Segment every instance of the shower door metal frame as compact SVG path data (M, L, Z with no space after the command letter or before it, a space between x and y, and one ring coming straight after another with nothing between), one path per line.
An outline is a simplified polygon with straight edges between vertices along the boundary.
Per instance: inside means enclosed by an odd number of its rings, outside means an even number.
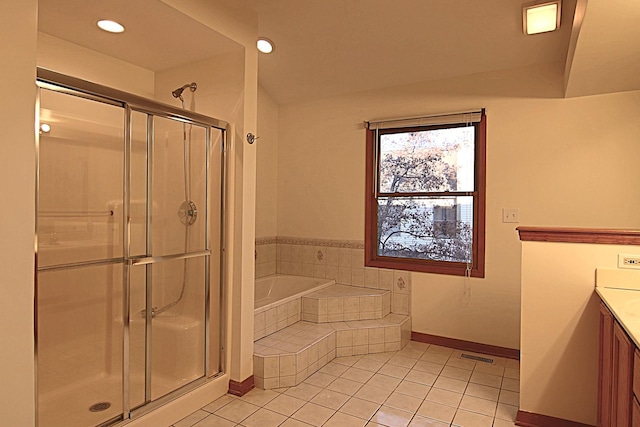
M36 210L34 291L37 298L38 272L53 269L73 268L87 265L123 263L123 327L122 382L123 414L102 425L122 425L224 374L225 359L226 301L225 283L226 275L225 258L226 234L226 185L227 141L230 127L227 122L178 108L128 93L38 67L36 83L38 87L36 119ZM39 128L40 92L42 88L124 108L123 217L123 256L118 258L44 267L38 267L38 229L39 159ZM153 117L161 117L189 124L199 125L206 129L205 191L206 207L204 250L187 253L161 256L130 257L130 202L132 130L131 123L133 111L146 114L152 125ZM131 409L129 380L130 374L130 271L134 265L147 265L148 270L155 262L205 257L204 370L203 376L155 400L150 400L150 366L146 362L145 383L145 403L139 407ZM210 159L212 147L212 128L221 132L220 183L220 229L219 256L220 310L218 335L220 343L218 371L210 376L210 336L212 331L210 313L211 296L210 275L211 251L210 245L211 217ZM34 356L37 370L38 344L37 316L38 310L36 297L34 311ZM147 296L146 328L150 330L150 292ZM149 152L152 126L147 125L147 157ZM148 186L147 191L147 224L149 217L150 190ZM150 339L145 338L146 353L149 353ZM39 422L36 410L36 424ZM147 170L148 180L151 171ZM39 399L36 393L36 406ZM36 391L38 378L36 373ZM149 158L147 164L151 166Z

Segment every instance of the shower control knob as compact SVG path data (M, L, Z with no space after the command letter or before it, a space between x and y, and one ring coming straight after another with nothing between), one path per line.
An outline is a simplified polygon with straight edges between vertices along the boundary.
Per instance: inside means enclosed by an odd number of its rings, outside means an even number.
M197 207L193 201L184 201L180 206L178 212L178 216L181 222L186 225L191 225L196 222L197 216Z
M246 135L247 141L249 144L254 144L255 142L259 137L251 133L249 133Z

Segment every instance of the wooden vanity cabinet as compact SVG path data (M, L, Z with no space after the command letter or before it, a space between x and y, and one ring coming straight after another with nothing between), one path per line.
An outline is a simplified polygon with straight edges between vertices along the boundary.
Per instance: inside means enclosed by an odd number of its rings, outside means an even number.
M613 326L613 354L612 358L613 362L612 385L612 414L614 422L612 426L618 427L631 426L631 413L633 398L632 390L633 374L633 358L635 347L624 331L618 323L614 321Z
M633 343L605 305L601 303L600 312L600 332L598 400L598 427L623 427L640 426L640 407L636 396L640 395L640 357ZM635 365L636 372L634 372L634 357L637 361Z
M638 396L640 396L640 351L636 348L634 355L634 360L633 364L634 368L633 373L633 395L634 395L632 407L632 427L640 427L640 405L639 401Z
M611 385L613 369L612 357L613 339L613 316L605 305L601 302L599 316L599 349L598 368L599 372L598 381L598 404L597 427L611 427L611 414L612 410L611 393Z

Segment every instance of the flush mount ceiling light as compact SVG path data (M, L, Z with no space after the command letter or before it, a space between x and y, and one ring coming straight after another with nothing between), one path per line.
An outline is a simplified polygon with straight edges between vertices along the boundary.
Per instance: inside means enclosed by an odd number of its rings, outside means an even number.
M267 54L272 52L274 48L274 44L269 39L265 38L259 38L257 42L257 47L260 52Z
M97 26L101 29L108 32L113 33L120 33L124 32L125 28L120 24L117 22L110 20L100 20L97 22Z
M528 35L553 31L559 28L561 16L561 0L549 1L542 0L523 4L523 31Z

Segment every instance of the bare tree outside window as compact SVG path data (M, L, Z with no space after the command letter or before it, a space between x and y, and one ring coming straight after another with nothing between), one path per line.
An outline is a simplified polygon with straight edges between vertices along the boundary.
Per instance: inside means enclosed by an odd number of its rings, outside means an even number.
M384 134L380 136L379 155L379 166L378 231L377 235L378 255L386 256L457 262L471 262L473 197L447 195L461 191L473 191L474 126Z

